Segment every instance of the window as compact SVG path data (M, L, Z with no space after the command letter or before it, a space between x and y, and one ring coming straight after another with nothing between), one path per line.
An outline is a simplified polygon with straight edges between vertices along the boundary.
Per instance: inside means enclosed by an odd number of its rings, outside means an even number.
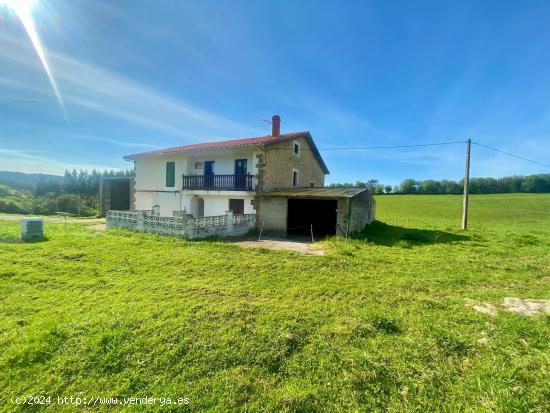
M171 161L172 162L166 162L166 187L169 188L175 187L175 162Z
M300 144L298 142L294 142L293 145L293 151L294 155L299 156L300 152Z
M229 209L235 214L244 214L244 199L229 199Z
M292 185L293 187L297 187L298 185L298 179L299 171L295 170L293 170L292 181Z

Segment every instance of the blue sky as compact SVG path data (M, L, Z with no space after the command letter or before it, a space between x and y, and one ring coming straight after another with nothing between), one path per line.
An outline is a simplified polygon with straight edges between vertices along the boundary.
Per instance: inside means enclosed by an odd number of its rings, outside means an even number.
M65 107L65 115L59 105L47 75L18 17L5 6L0 6L0 170L60 173L66 168L110 168L131 167L121 156L155 148L212 140L269 134L270 126L261 120L280 113L283 131L310 130L319 147L392 145L472 139L545 163L550 159L550 2L503 1L402 1L353 2L321 1L243 1L37 0L31 14ZM405 178L460 179L464 166L464 146L451 146L397 150L322 152L331 172L327 182L376 179L393 185ZM549 172L544 168L474 146L472 176L495 176Z

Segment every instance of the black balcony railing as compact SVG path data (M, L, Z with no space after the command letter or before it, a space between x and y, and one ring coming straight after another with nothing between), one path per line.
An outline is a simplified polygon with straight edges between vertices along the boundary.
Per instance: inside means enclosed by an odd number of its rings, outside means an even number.
M236 190L251 191L253 187L253 175L247 174L241 175L195 175L189 176L183 175L183 189L193 189Z

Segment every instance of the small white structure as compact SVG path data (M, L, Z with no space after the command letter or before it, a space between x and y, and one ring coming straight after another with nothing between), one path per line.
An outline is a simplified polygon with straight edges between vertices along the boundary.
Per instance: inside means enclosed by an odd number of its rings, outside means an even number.
M29 218L21 218L21 236L22 240L27 241L40 241L44 239L43 220L42 218L33 217Z

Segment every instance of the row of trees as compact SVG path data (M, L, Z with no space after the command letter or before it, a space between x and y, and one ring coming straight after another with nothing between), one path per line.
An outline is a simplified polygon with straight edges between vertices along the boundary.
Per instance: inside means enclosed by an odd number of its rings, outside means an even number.
M115 171L99 171L94 169L90 173L86 170L74 170L70 173L67 169L62 177L52 177L41 179L37 183L33 193L37 196L41 196L49 194L74 194L86 197L97 197L99 189L99 184L102 177L129 176L133 173L127 170Z
M513 176L498 178L470 178L470 193L475 194L514 193L520 192L537 193L550 193L550 174L536 174L538 175L520 176ZM406 179L399 185L394 186L388 185L383 185L376 180L362 181L358 181L354 184L350 183L335 183L328 185L332 187L370 187L374 189L376 194L460 194L463 190L463 180L458 181L446 180L426 180L420 181L412 179Z
M100 171L94 170L90 172L83 170L78 171L74 170L71 172L66 170L64 176L49 176L40 179L32 189L26 196L17 201L0 201L0 212L15 213L26 213L50 215L56 212L66 212L83 216L92 216L98 214L99 204L99 184L102 177L128 176L132 173L126 170L120 171Z
M62 211L82 215L90 215L97 214L99 207L99 185L102 177L128 176L133 173L127 170L113 171L99 171L94 169L90 173L86 170L74 170L71 172L66 170L63 176L59 178L54 178L42 179L37 182L34 194L39 202L40 198L58 201L57 205L58 211Z

